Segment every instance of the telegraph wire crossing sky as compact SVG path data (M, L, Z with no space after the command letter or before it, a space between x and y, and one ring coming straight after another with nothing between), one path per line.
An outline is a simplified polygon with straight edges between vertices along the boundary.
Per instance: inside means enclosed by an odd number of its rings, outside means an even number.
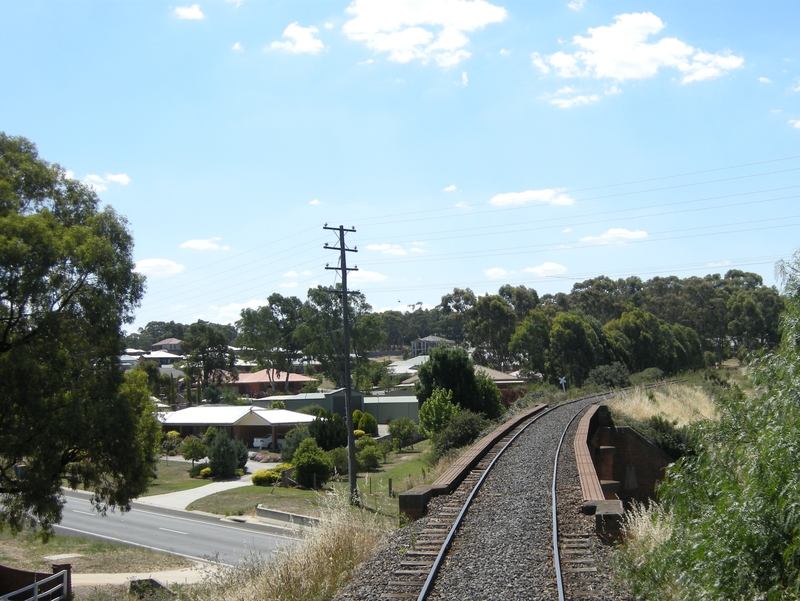
M535 3L476 0L359 0L275 3L264 0L116 3L56 1L0 4L1 48L11 60L1 62L0 130L35 141L42 159L58 163L128 219L135 241L136 269L147 276L147 292L131 329L156 320L234 322L243 308L261 306L272 292L304 298L309 287L334 284L336 275L323 267L336 261L323 246L337 241L322 225L355 227L345 238L351 252L349 286L362 291L375 310L431 307L456 286L493 294L503 284L523 284L543 293L569 292L573 284L602 274L612 278L703 275L737 269L756 272L772 285L774 264L798 248L800 212L800 45L796 31L800 8L793 2L759 3L561 0Z

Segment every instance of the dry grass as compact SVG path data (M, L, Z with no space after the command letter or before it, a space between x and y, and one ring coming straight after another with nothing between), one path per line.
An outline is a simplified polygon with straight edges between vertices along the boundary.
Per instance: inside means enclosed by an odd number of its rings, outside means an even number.
M301 599L305 601L321 601L329 598L348 581L355 567L373 555L383 536L391 526L390 522L374 513L349 507L343 495L333 495L321 525L308 531L308 537L296 544L285 547L271 557L254 557L235 568L210 572L204 583L195 586L187 594L195 601L295 601Z
M632 419L639 421L646 421L655 416L659 416L676 423L679 428L701 419L716 419L717 415L712 398L699 388L680 384L672 384L651 390L638 388L620 393L607 403L613 412L625 415Z

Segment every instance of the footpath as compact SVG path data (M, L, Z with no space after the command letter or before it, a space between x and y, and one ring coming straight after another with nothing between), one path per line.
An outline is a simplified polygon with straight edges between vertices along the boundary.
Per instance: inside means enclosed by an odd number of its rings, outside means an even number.
M192 567L176 570L140 573L72 573L72 587L90 587L106 585L123 585L133 580L153 578L166 586L170 584L190 584L200 582L213 568L208 564L197 563ZM198 499L224 491L251 485L251 474L260 469L270 469L278 464L247 461L248 473L238 479L221 482L214 482L192 489L163 494L144 497L135 500L138 503L178 510L185 510L187 506Z

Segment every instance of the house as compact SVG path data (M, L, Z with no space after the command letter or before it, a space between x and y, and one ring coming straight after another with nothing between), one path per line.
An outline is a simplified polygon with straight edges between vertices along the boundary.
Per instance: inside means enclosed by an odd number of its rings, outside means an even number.
M182 340L175 338L167 338L151 345L151 349L154 351L167 351L172 353L181 354L181 347Z
M475 365L474 369L476 373L481 373L490 377L501 390L525 385L526 381L500 371L480 365ZM417 381L419 381L419 376L415 374L402 382L397 386L404 388L412 388Z
M156 363L160 366L162 366L175 363L184 359L183 355L175 354L167 351L159 350L155 350L140 356L138 361L152 361Z
M387 367L390 374L395 375L411 375L415 374L419 366L426 362L429 358L428 355L420 355L406 360L391 362Z
M240 439L247 447L258 448L263 447L263 440L271 436L270 441L277 441L290 430L298 425L312 422L315 417L283 409L265 409L251 406L203 405L191 407L174 412L160 414L163 432L178 431L182 438L191 435L202 436L210 426L223 430L232 438Z
M432 335L430 335L423 338L418 338L412 341L411 345L412 347L412 355L416 357L419 355L428 354L431 349L440 346L451 346L455 344L455 341Z
M283 372L271 369L264 369L250 373L240 373L236 381L231 383L230 386L235 386L239 395L255 398L262 397L275 391L284 391L298 394L307 383L316 381L315 379L301 374ZM271 383L275 385L274 390Z

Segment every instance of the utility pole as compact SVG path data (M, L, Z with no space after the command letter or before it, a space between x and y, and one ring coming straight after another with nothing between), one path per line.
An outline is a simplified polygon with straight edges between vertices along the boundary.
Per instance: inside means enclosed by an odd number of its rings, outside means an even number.
M342 310L344 345L345 408L348 437L348 476L350 503L356 505L360 504L357 486L357 469L355 455L355 448L350 373L350 343L349 320L349 309L347 285L347 275L349 271L358 271L357 266L348 269L346 265L346 252L357 252L357 248L351 249L345 247L345 233L357 231L353 228L346 230L343 226L335 227L329 227L326 222L323 229L338 232L339 242L339 247L332 247L325 243L324 248L340 251L340 267L331 267L326 264L326 269L341 271L342 285Z

